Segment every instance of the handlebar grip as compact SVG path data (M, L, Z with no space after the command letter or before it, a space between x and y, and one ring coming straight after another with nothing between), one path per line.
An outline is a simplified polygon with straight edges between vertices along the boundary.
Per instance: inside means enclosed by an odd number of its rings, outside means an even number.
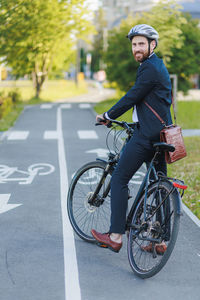
M107 122L106 121L105 119L97 118L97 123L95 123L95 126L102 125L102 124Z
M98 123L95 123L95 126L103 125L104 122L105 124L108 120L103 119L99 118L97 118ZM112 122L111 121L105 126L108 128L112 127Z

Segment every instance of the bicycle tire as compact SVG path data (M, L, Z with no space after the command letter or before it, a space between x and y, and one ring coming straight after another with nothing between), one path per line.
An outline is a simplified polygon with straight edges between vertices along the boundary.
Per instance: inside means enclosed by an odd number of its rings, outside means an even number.
M106 232L109 230L110 220L110 197L109 193L106 198L102 200L104 202L98 206L100 207L91 206L88 201L95 189L98 184L107 164L102 161L95 161L86 164L79 169L74 176L71 182L68 193L67 202L67 209L70 222L74 230L79 237L84 240L88 242L96 242L91 233L91 229L95 228L94 229L101 232ZM110 174L108 174L106 178L98 195L101 197L102 193L105 189L106 185L110 179Z
M127 247L129 263L134 273L141 278L145 279L153 276L161 270L167 262L174 248L179 230L180 218L180 214L177 213L177 201L179 201L177 192L169 194L169 193L172 188L171 182L164 181L159 183L154 183L148 188L147 201L147 212L148 216L151 220L151 227L147 228L139 233L140 230L136 229L137 226L142 226L144 214L144 193L141 197L135 210L132 220L132 227L130 230ZM163 255L157 254L154 250L154 253L146 251L142 248L150 243L147 238L151 238L154 224L157 224L157 235L162 236L167 246L167 248ZM167 198L160 207L159 211L153 215L153 210L155 210L157 200L160 194L162 195L162 199ZM141 239L146 238L146 241Z

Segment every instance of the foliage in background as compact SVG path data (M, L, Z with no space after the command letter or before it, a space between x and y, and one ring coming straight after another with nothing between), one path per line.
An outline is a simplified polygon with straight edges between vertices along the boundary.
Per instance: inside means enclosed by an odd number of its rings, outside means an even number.
M21 98L19 91L16 89L13 90L8 92L7 94L3 91L0 92L0 120L4 119L6 116L14 110L16 105L20 102L20 98Z
M84 39L93 29L91 22L88 18L89 13L84 0L31 0L0 0L0 4L1 8L0 13L0 55L7 64L11 67L13 72L17 77L21 77L25 75L31 75L35 85L37 98L40 95L41 88L49 73L53 69L63 68L65 62L72 62L74 58L74 51L75 37Z
M178 74L178 89L187 92L188 89L191 88L191 83L189 80L189 76L195 74L200 74L200 55L199 57L200 49L200 35L199 20L192 19L191 15L187 14L183 16L185 16L187 23L181 25L181 29L184 40L184 46L179 49L172 48L172 53L170 62L168 70L172 74Z
M105 46L106 40L105 42L106 36L105 37L106 32L105 29L107 24L105 19L104 16L104 12L102 8L100 8L97 13L95 20L95 22L97 33L94 37L93 43L92 45L93 50L91 51L92 57L91 68L92 72L96 72L101 69L102 69L103 59L103 55L106 45Z
M158 32L160 37L158 46L155 51L159 57L163 58L164 61L171 73L178 74L180 81L179 89L186 90L188 89L188 78L190 74L198 73L200 67L198 52L199 54L200 40L200 29L194 20L192 22L190 17L186 17L180 10L180 6L174 1L163 0L157 4L149 11L133 17L129 16L126 20L122 21L120 27L112 29L109 33L108 40L108 48L105 54L105 61L107 65L106 71L108 80L116 83L121 90L126 91L134 84L136 76L136 72L139 65L135 61L132 54L130 41L125 38L131 27L137 24L145 23L155 27ZM195 31L196 33L196 40L195 37Z

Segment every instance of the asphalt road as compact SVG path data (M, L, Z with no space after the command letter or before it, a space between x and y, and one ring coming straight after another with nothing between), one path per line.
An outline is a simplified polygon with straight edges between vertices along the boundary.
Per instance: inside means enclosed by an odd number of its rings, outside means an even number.
M72 230L67 218L66 207L66 198L68 187L72 175L82 164L96 159L98 149L105 148L105 134L107 130L104 126L94 127L95 119L91 104L82 103L64 104L59 103L27 107L12 129L2 136L0 147L0 233L1 238L0 249L0 300L9 300L110 300L114 299L133 300L139 299L166 300L171 299L200 300L200 233L199 226L192 221L185 213L181 219L180 231L175 249L165 267L155 277L145 280L139 279L132 272L128 262L126 247L126 236L122 250L117 254L110 251L85 242L73 234Z

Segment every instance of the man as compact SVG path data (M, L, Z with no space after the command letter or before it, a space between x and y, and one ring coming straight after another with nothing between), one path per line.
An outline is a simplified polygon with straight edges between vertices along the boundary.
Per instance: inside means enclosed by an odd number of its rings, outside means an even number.
M135 84L113 107L102 115L97 115L96 120L103 119L105 125L109 123L109 119L115 119L133 107L133 121L137 123L137 127L134 132L133 136L125 148L121 156L118 164L113 174L111 182L111 224L109 233L104 234L96 232L94 229L91 231L93 236L100 244L108 247L113 251L118 252L122 246L122 236L125 232L126 214L128 199L128 182L145 161L147 164L152 158L154 154L153 143L160 141L160 132L163 128L163 126L144 101L154 109L169 126L172 122L170 111L171 99L171 84L169 74L162 60L157 57L154 51L158 43L159 36L157 31L151 26L144 24L140 24L132 28L127 36L130 40L132 44L132 52L136 61L140 63L138 70ZM161 171L166 174L167 170L164 155L162 155L157 166L157 171ZM166 251L166 244L155 245L157 253L162 254ZM150 245L143 250L152 251L152 246Z

